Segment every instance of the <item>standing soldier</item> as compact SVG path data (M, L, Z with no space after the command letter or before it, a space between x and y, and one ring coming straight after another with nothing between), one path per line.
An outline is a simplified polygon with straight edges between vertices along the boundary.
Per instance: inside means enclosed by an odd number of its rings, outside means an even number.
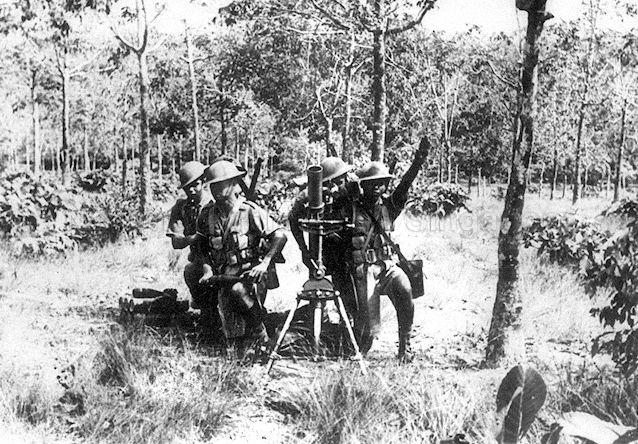
M239 182L247 172L239 170L231 161L218 160L207 169L205 177L215 200L204 208L198 220L197 233L205 237L205 252L211 268L200 280L201 284L211 285L218 296L218 306L224 333L231 347L239 340L246 338L263 345L267 344L268 338L264 325L264 312L263 305L267 290L278 287L274 258L282 251L287 239L281 226L271 219L265 211L256 204L241 197L241 188Z
M354 270L358 304L355 326L362 351L367 353L380 327L380 294L388 295L396 310L398 322L399 340L398 358L403 362L410 362L413 357L410 345L410 338L414 314L414 305L412 299L412 289L409 278L399 266L396 248L390 237L394 222L405 206L409 189L426 158L430 144L427 137L423 137L412 164L395 190L389 195L385 195L389 182L393 177L381 162L370 162L357 172L360 186L360 194L352 200L352 215L354 226L352 241L352 261Z
M207 187L203 186L203 178L206 167L198 161L192 161L186 163L179 171L180 184L187 197L178 199L171 210L168 226L167 236L171 238L173 248L180 250L190 246L188 258L189 262L184 269L184 279L191 294L191 304L193 308L198 308L202 310L202 317L207 327L218 328L219 320L215 310L210 309L216 305L216 300L209 303L208 298L212 297L207 287L200 284L199 281L203 274L204 260L205 260L196 231L196 223L202 209L211 201L212 197Z

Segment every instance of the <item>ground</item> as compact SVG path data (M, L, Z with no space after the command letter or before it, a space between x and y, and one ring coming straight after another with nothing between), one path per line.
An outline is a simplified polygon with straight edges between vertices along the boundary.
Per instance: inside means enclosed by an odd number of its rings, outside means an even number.
M496 386L509 368L480 370L494 297L497 277L496 237L503 203L493 197L474 197L470 205L472 213L461 212L445 220L399 217L395 234L406 256L423 258L427 294L417 300L413 345L417 357L414 363L403 367L394 362L397 349L397 322L389 301L383 301L383 329L368 356L369 377L360 375L355 362L279 362L269 378L260 367L241 367L215 355L213 351L176 331L156 330L143 326L123 327L116 323L119 297L130 294L133 287L178 288L181 298L188 294L181 277L186 255L173 252L161 223L143 239L113 245L97 251L78 252L60 260L21 261L2 254L0 261L0 386L0 442L116 442L129 441L192 442L197 441L232 442L432 442L464 432L478 442L489 442ZM592 360L587 353L591 338L602 330L588 312L592 306L576 277L566 270L540 262L533 251L523 251L521 282L525 305L523 326L528 361L542 373L549 386L551 404L541 420L547 425L555 415L565 369L605 364ZM279 267L281 287L268 295L267 307L274 312L289 308L306 275L292 240L284 251L287 262ZM606 207L605 199L585 199L574 208L565 200L552 201L528 195L524 218L573 211L593 217ZM537 442L542 424L533 429L529 442Z

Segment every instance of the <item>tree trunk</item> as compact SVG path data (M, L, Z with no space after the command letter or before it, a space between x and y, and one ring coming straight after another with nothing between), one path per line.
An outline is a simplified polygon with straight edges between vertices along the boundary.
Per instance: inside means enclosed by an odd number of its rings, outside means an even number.
M83 130L83 153L84 161L83 163L84 171L87 172L90 170L90 162L88 149L88 145L87 126L86 128L87 123L85 120L85 124Z
M538 188L539 186L538 192L538 196L541 197L542 195L542 193L543 179L546 166L545 163L542 163Z
M227 154L228 146L228 141L226 121L225 114L225 99L223 89L223 83L220 78L219 84L220 94L219 114L220 116L220 123L221 133L220 137L221 143L221 155L224 156Z
M383 162L384 158L385 132L387 109L386 103L385 52L385 24L381 23L378 28L373 31L373 71L372 92L374 105L372 126L373 138L371 148L371 160ZM382 18L382 13L384 0L374 0L375 13L378 18Z
M62 100L63 104L62 109L62 134L61 165L62 181L65 185L68 181L68 173L70 169L71 157L69 147L69 137L70 119L69 115L70 111L69 94L69 77L66 68L62 74Z
M616 163L616 174L614 180L614 193L613 202L619 201L620 191L620 179L621 175L620 173L622 169L623 151L625 139L626 113L627 103L627 99L624 99L622 108L620 137L617 154Z
M472 176L473 172L471 168L467 170L468 182L467 191L468 195L470 195L472 190Z
M349 53L349 59L344 71L345 83L344 90L344 123L342 129L342 149L341 158L347 163L352 164L354 160L353 151L349 139L352 116L352 82L354 63L355 39L355 35L353 32L350 37L351 39Z
M588 186L589 180L589 173L590 165L586 165L585 167L584 174L584 182L582 185L581 197L586 196L586 191Z
M185 37L187 49L187 61L189 69L189 73L191 90L191 97L193 118L194 134L195 158L194 160L199 161L201 160L201 147L199 127L199 120L197 100L197 85L194 67L194 59L191 38L188 27L187 25L185 28Z
M562 177L562 194L561 199L565 198L566 194L566 189L567 177L566 170L563 166Z
M522 299L519 287L519 251L521 236L522 215L526 189L527 166L530 160L533 143L533 128L536 109L536 94L537 66L539 54L539 40L545 21L551 16L545 13L546 0L534 0L527 2L517 1L517 7L527 6L528 20L521 77L521 89L518 94L512 155L510 183L507 190L498 239L498 256L499 272L495 300L487 343L485 364L489 366L496 366L507 357L517 359L525 352L521 330Z
M117 141L117 137L116 130L114 130L115 132L113 140L113 149L114 169L115 173L118 174L119 172L119 157Z
M40 128L39 119L39 105L37 97L37 72L32 69L31 86L32 116L33 153L34 163L34 173L39 176L41 165ZM27 168L28 166L28 154L27 156Z
M572 204L575 204L579 200L581 187L581 173L580 169L581 159L582 132L583 128L585 113L584 103L580 109L577 129L577 133L575 155L574 170L572 194Z
M553 154L552 169L552 178L550 188L550 200L554 200L554 193L556 188L558 169L558 151L556 146L554 146Z
M175 149L173 145L172 149L171 158L171 177L175 174L176 170L175 153Z
M126 188L127 172L127 163L128 163L126 158L125 156L123 162L122 167L121 186L124 190Z
M158 167L158 178L161 180L163 176L163 160L162 145L161 136L162 135L158 134L156 135L157 145Z
M478 170L478 174L477 193L477 197L480 197L481 193L481 186L483 185L482 180L482 168L479 168Z
M140 105L140 121L139 168L139 177L140 209L141 214L146 214L147 205L150 199L149 175L150 169L150 162L149 141L150 137L149 124L149 120L147 112L147 104L150 103L148 89L149 81L146 51L138 51L139 77Z
M459 168L458 163L455 167L455 177L454 182L457 186L458 184L458 178Z

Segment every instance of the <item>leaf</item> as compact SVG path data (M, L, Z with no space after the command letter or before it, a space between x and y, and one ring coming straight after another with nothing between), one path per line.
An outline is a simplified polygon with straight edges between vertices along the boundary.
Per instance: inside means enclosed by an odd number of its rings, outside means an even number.
M568 436L589 440L597 444L621 444L638 443L638 438L634 436L633 440L626 439L632 439L629 435L638 433L638 429L621 425L617 425L609 422L603 421L593 415L582 412L572 412L564 415L559 423L563 428L562 433Z
M540 375L532 368L525 368L520 365L511 369L502 381L497 393L496 404L498 417L503 417L502 423L496 437L499 443L508 444L517 442L529 429L546 398L547 392L545 383Z

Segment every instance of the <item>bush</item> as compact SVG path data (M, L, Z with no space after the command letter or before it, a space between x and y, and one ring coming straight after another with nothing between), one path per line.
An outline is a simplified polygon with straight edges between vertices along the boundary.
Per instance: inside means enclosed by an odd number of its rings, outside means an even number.
M139 199L136 191L131 186L123 190L114 183L107 183L99 193L89 196L78 193L76 188L62 186L55 177L45 175L37 178L29 172L7 173L0 177L0 235L12 244L14 254L20 256L59 255L78 247L97 246L116 241L123 236L133 237L138 236L155 221L160 219L161 213L157 210L143 216L139 211Z
M608 352L622 371L629 374L635 372L638 368L638 329L636 328L638 299L638 249L636 243L638 232L638 220L633 220L626 229L616 235L607 242L598 254L592 255L589 259L586 274L588 281L587 289L592 296L596 295L599 287L611 289L611 296L607 306L593 309L592 314L598 317L602 325L615 329L596 338L592 352Z
M439 217L446 217L462 208L470 212L465 203L471 199L462 187L456 184L444 183L435 183L425 187L421 184L414 186L411 195L412 197L407 205L408 211L415 215L435 215Z
M537 254L546 256L550 262L561 265L579 267L584 272L589 257L600 250L609 237L610 233L600 230L595 223L578 219L561 216L553 216L542 218L535 218L531 225L523 228L522 232L524 246L537 248Z
M607 209L603 213L603 215L608 216L612 216L612 215L628 217L634 219L638 217L638 203L634 200L625 198L621 200L614 203Z
M100 169L99 169L85 173L78 173L76 176L76 181L79 187L85 191L92 192L103 192L108 184L112 184L117 182L117 178L112 171Z

